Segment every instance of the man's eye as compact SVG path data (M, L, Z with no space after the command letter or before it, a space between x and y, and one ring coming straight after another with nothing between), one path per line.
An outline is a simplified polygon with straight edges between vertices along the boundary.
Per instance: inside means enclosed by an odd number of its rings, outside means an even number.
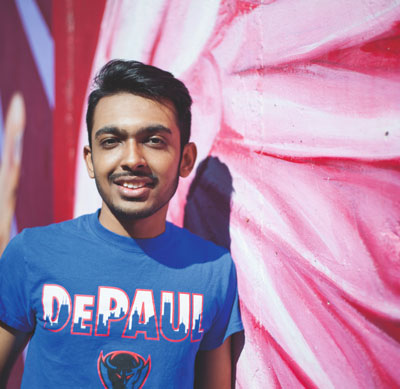
M115 138L107 138L101 141L101 145L104 147L109 147L113 146L118 143L118 140Z
M149 145L159 146L163 146L165 145L165 141L162 139L158 137L150 137L152 138L148 138L147 143L151 144Z

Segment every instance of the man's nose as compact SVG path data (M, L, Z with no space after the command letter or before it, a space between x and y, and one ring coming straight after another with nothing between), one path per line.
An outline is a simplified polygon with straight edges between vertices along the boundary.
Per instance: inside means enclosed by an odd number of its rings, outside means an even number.
M122 159L122 167L125 167L131 170L133 170L138 168L142 168L146 166L146 161L143 155L142 150L139 144L133 139L130 139L125 142Z

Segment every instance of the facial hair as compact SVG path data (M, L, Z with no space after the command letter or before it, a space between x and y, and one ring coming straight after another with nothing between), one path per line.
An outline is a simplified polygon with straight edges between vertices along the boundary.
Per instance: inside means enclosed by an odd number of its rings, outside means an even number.
M179 166L175 179L171 184L165 197L161 199L159 197L154 205L139 210L129 209L129 206L123 207L116 205L103 190L95 172L94 171L94 176L97 189L103 201L111 212L116 218L118 220L122 222L126 222L148 218L157 212L169 202L176 192L179 181ZM113 185L113 181L117 178L123 177L147 177L151 178L155 189L159 183L159 179L153 174L146 174L140 171L131 171L133 172L111 174L108 178L109 186ZM123 201L138 203L142 202L144 200L128 198Z

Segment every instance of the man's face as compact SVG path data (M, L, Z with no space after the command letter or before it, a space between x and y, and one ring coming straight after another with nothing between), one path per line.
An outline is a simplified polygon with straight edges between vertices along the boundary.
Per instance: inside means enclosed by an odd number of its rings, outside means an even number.
M185 176L189 174L193 166L194 161L188 161L186 147L184 148L181 162L180 133L176 121L174 107L167 102L164 104L145 98L128 93L122 93L101 98L95 109L92 133L92 148L85 147L85 158L90 176L95 179L98 190L103 200L103 204L120 220L144 219L160 211L166 213L169 201L176 191L179 175Z

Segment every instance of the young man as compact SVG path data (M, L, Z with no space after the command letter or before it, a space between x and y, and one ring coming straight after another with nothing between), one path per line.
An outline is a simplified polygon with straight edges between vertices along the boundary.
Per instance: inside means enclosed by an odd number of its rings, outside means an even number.
M190 142L191 99L185 86L168 72L138 62L114 60L103 67L96 79L96 89L90 94L87 115L89 145L83 150L89 176L94 179L103 202L99 212L59 224L25 230L10 242L0 262L0 367L5 377L16 356L30 336L22 387L29 388L125 388L188 388L196 385L211 388L229 388L231 384L231 335L242 330L238 302L235 268L227 251L167 222L166 217L169 202L176 190L179 178L189 176L196 158L196 146Z

